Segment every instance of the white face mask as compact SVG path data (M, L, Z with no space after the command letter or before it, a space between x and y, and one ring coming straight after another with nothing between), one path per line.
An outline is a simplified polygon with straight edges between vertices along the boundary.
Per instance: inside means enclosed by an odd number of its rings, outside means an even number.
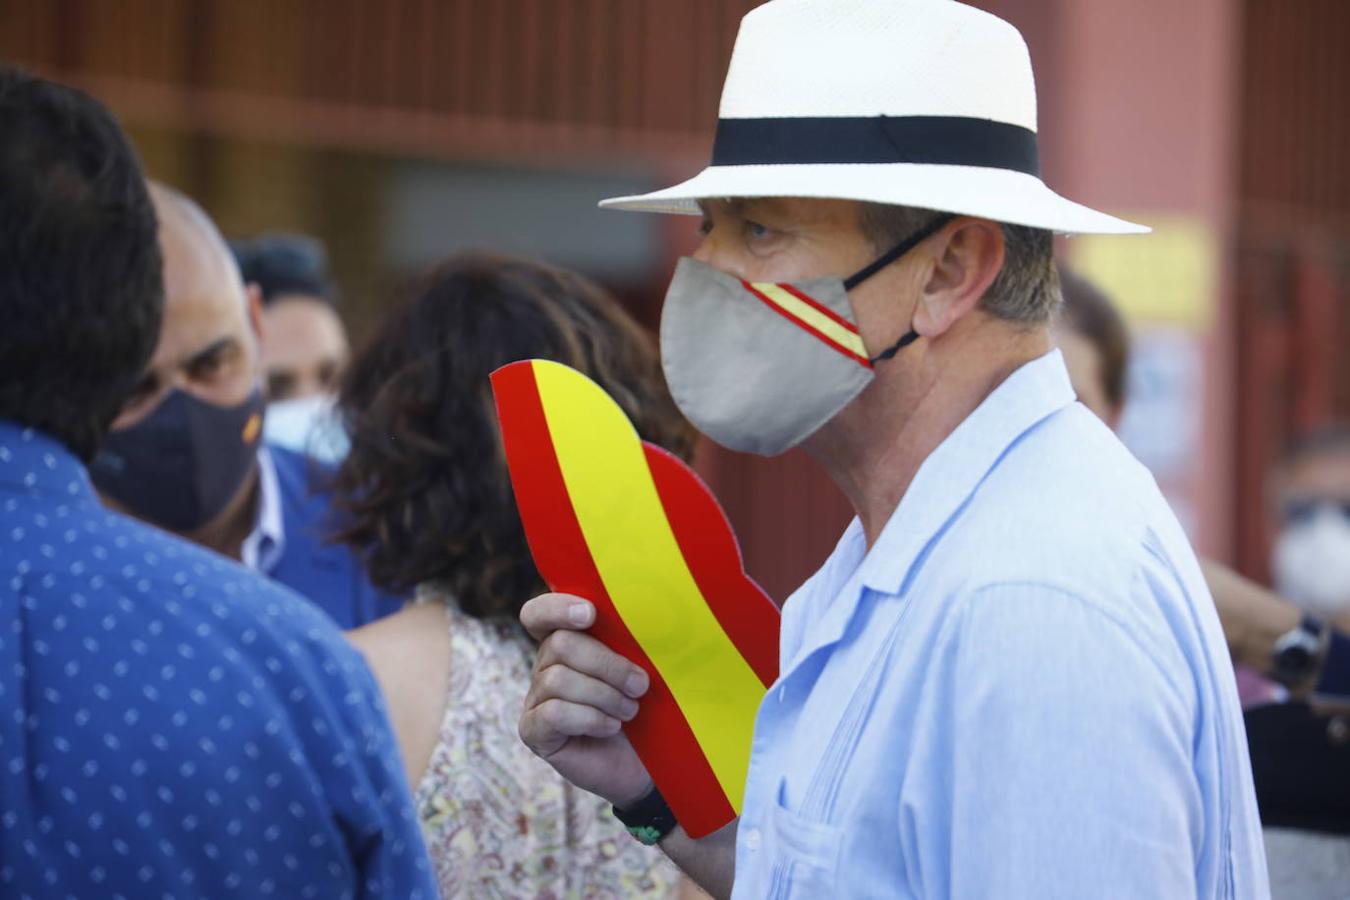
M1274 557L1274 573L1277 591L1313 615L1321 617L1335 617L1350 610L1350 504L1327 501L1316 505L1309 516L1284 527L1277 541Z
M327 394L274 402L267 406L263 426L264 442L308 455L317 460L329 464L338 464L346 455L350 446L350 441L334 408L335 398Z

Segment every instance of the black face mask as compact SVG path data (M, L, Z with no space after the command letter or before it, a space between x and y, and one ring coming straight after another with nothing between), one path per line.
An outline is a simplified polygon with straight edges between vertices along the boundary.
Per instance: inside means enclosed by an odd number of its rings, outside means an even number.
M90 467L91 478L98 490L138 517L171 531L185 533L197 530L220 514L243 482L255 460L261 430L264 401L261 391L256 388L242 404L228 408L204 402L175 388L146 419L129 429L109 433Z

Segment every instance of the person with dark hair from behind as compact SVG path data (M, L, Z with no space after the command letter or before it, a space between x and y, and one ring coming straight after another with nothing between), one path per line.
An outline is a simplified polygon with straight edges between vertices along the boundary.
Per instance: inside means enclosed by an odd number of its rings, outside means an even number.
M263 436L268 443L304 452L331 464L346 453L347 437L332 409L339 379L350 353L346 330L336 308L337 290L329 273L325 248L316 238L292 234L267 234L230 243L245 283L260 295L262 303L261 359L266 382L268 404Z
M1277 594L1211 560L1200 559L1238 673L1255 785L1264 831L1272 889L1276 897L1324 896L1350 873L1350 842L1338 835L1350 834L1350 719L1344 715L1350 705L1350 429L1329 426L1298 441L1276 480L1281 531L1274 558ZM1129 339L1126 325L1107 295L1082 276L1060 268L1064 305L1056 335L1081 402L1114 428L1124 405Z
M1070 375L1072 385L1080 401L1114 430L1118 427L1124 404L1130 343L1129 331L1121 315L1109 298L1086 278L1061 266L1059 272L1063 302L1056 337Z
M301 598L227 560L100 506L84 467L143 373L159 334L164 297L156 219L136 157L107 110L81 93L0 65L0 301L7 321L0 331L0 726L0 897L250 898L435 897L435 889L378 689L365 665L329 622Z
M120 413L90 470L95 485L108 504L239 561L306 596L344 629L362 625L398 608L402 601L375 590L351 552L326 540L334 526L326 486L329 473L324 465L297 452L261 441L264 406L259 348L262 329L259 297L246 289L235 262L213 222L193 201L169 187L152 183L150 193L159 217L165 276L165 314L156 349L134 393Z
M366 655L386 695L444 897L666 895L679 875L657 850L634 843L603 801L571 785L518 741L515 722L529 685L537 649L517 620L520 606L543 587L518 518L499 437L489 378L491 371L512 361L539 358L561 361L596 380L623 408L643 437L688 459L694 434L673 405L650 340L608 295L578 274L523 260L485 255L460 255L427 275L411 302L392 312L346 375L338 403L351 431L352 449L339 471L336 491L349 526L340 537L361 553L375 583L395 592L416 590L416 603L349 636Z

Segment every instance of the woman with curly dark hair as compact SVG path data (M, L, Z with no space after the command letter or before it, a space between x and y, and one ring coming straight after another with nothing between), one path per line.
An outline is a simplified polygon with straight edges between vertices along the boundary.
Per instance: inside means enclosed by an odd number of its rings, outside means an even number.
M559 361L589 375L619 403L643 437L688 459L695 434L673 405L648 335L598 286L573 273L534 262L474 253L451 258L428 276L411 302L394 311L346 374L338 404L351 435L351 451L337 474L336 493L347 524L339 537L364 557L372 581L389 590L414 593L416 600L403 611L351 633L351 640L365 653L386 695L444 896L646 896L670 894L679 875L660 853L632 841L603 801L568 784L518 741L516 724L534 665L535 647L516 619L522 603L545 588L532 562L512 495L488 375L506 363L535 357Z

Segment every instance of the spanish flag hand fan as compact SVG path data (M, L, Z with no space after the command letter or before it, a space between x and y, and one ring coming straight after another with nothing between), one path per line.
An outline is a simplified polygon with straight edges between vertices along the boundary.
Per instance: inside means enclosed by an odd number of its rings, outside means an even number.
M492 382L513 489L534 561L551 590L582 596L595 604L598 618L589 633L649 673L652 686L624 731L684 830L697 839L723 826L739 814L749 761L755 712L778 671L779 612L763 590L745 574L735 536L712 494L692 470L666 451L641 441L620 407L594 382L571 368L548 360L512 363L492 373Z

